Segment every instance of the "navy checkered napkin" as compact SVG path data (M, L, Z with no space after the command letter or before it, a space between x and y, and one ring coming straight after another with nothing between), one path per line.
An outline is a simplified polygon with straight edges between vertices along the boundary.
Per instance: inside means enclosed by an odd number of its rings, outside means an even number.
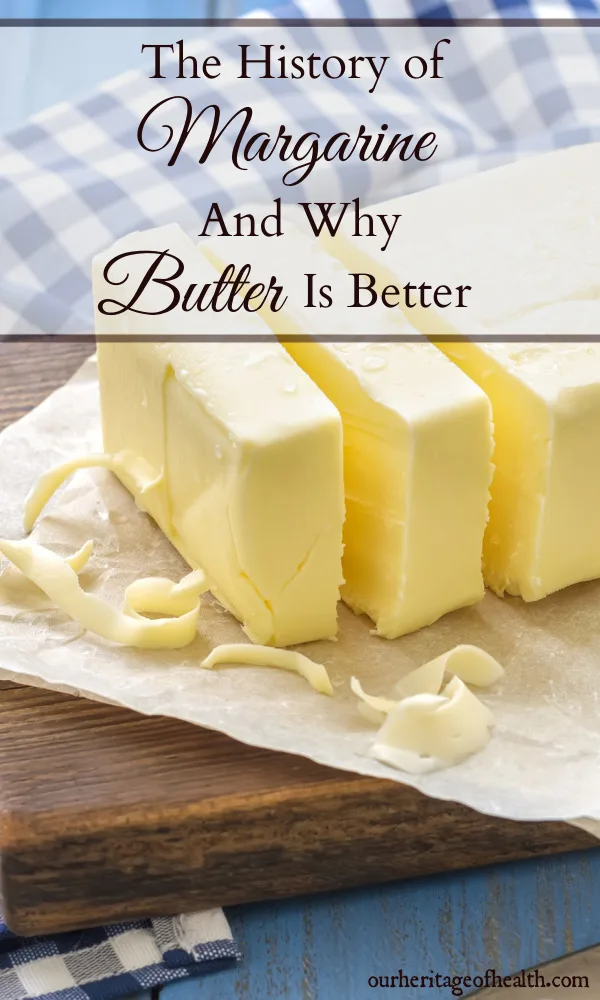
M167 165L169 153L147 153L139 147L135 134L142 115L160 99L183 92L181 80L148 80L148 65L106 83L94 94L75 104L63 104L39 115L0 142L0 333L73 333L93 330L89 264L93 255L128 231L177 221L194 237L200 232L212 201L217 201L224 212L248 202L270 202L278 193L292 201L360 197L364 204L542 151L600 139L600 29L575 22L568 30L532 23L530 18L591 18L600 14L600 0L298 0L275 13L285 16L462 18L510 16L524 20L518 26L502 24L475 34L458 31L434 94L399 71L389 72L372 96L360 80L319 81L317 89L289 80L236 80L240 43L258 41L250 26L204 31L193 45L197 55L218 54L224 72L219 80L192 81L203 102L194 109L216 100L225 118L249 102L260 112L260 127L275 133L283 121L295 136L311 128L325 136L343 128L355 133L360 122L378 131L382 121L403 134L434 128L441 145L429 163L365 162L330 163L296 187L280 190L281 164L274 159L237 171L231 164L231 142L219 143L201 169L187 144L173 168ZM355 54L387 51L384 27L339 29ZM277 30L286 33L288 53L308 29L312 51L328 53L336 36L330 28L297 29L289 26ZM429 47L441 29L421 22L410 38Z
M239 959L239 953L232 938L228 924L221 910L210 911L176 917L133 921L90 930L59 934L54 936L26 939L15 937L0 919L0 1000L115 1000L154 987L191 978L223 967Z

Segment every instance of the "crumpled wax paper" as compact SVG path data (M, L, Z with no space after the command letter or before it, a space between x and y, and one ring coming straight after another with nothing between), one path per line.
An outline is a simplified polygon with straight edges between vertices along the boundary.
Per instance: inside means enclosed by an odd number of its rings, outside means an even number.
M458 801L488 814L521 819L600 819L600 581L579 585L529 605L516 598L500 599L490 593L475 607L452 613L428 628L393 641L371 635L369 621L340 605L338 641L305 644L301 650L327 666L336 692L332 698L315 693L301 677L273 668L227 667L207 672L198 664L215 644L247 640L238 623L209 596L204 598L198 638L190 647L175 651L143 651L115 646L82 630L14 569L4 563L0 572L0 678L52 688L122 705L148 715L168 715L221 731L243 742L303 755L335 767L407 783L434 797ZM493 710L496 725L487 748L456 767L416 777L385 767L368 756L376 729L362 718L349 688L350 675L358 676L368 693L387 694L399 676L459 643L479 644L505 665L506 679L481 697ZM131 496L108 471L79 471L50 503L33 533L36 540L66 555L90 538L95 540L95 554L81 576L83 585L120 606L125 587L139 576L162 575L177 580L189 570L154 522L137 509ZM101 448L96 364L90 359L77 375L34 411L0 435L0 537L21 538L23 500L39 474L56 463Z

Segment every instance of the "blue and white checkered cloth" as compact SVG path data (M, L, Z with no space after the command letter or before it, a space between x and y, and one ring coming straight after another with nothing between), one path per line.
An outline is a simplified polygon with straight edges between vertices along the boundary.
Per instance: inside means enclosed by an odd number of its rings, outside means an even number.
M155 987L195 977L231 964L240 957L221 909L206 912L175 917L133 921L101 928L30 939L15 938L0 918L0 1000L115 1000Z
M92 332L91 257L131 230L178 222L194 237L200 232L211 203L217 201L224 212L248 202L267 203L280 193L292 201L360 197L364 204L546 150L600 139L600 28L580 22L567 29L527 23L526 18L592 18L600 14L599 0L346 0L299 0L275 12L279 15L325 17L522 18L523 24L482 29L454 29L452 53L445 56L443 79L435 80L435 91L409 78L391 63L372 96L362 81L343 78L337 81L237 80L240 42L258 43L285 38L288 52L307 43L316 52L331 53L339 40L356 53L386 52L386 28L260 27L205 29L185 51L200 56L213 53L221 57L222 77L214 81L149 80L151 57L137 54L138 68L107 83L84 100L51 108L0 142L0 334ZM352 134L362 122L377 132L384 119L393 131L419 134L424 128L436 130L440 146L430 163L363 162L358 159L319 165L301 185L281 190L282 163L274 159L238 171L231 163L231 141L220 142L201 169L188 143L174 166L166 165L170 152L145 152L135 138L141 116L161 98L181 93L184 83L196 111L215 100L226 114L252 103L262 128L275 133L282 122L296 136L313 127L324 136L345 128ZM411 42L429 47L440 35L440 28L422 23L412 29ZM166 34L181 38L183 27Z

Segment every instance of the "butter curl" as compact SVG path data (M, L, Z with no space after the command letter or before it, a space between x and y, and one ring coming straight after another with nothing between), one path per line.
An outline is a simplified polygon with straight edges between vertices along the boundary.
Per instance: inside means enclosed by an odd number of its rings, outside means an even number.
M423 773L458 763L484 747L489 740L493 719L491 711L470 691L465 682L480 687L487 687L499 680L505 672L500 664L484 650L472 645L459 645L411 672L395 686L396 699L366 694L357 678L351 678L351 688L360 700L359 710L369 720L381 725L370 753L383 763L411 773ZM445 675L451 675L449 682L444 686Z
M12 541L0 539L0 553L46 594L57 606L86 629L108 640L124 645L150 649L174 649L186 646L195 639L200 609L200 594L209 589L202 571L194 571L177 584L163 578L147 578L136 581L125 590L124 611L115 608L96 595L84 591L77 575L86 564L92 552L93 544L90 540L72 556L65 559L45 547L28 541ZM175 616L152 619L142 618L140 610Z
M317 692L329 695L333 695L333 688L328 674L324 666L295 651L260 645L242 643L238 644L223 644L215 648L202 663L202 667L209 669L221 664L248 665L279 668L294 672L305 678Z
M30 532L40 514L52 496L68 477L80 469L99 467L108 469L114 473L126 475L131 479L139 505L144 508L143 496L162 482L162 473L157 475L147 462L127 450L116 453L102 453L80 456L56 466L41 475L25 500L23 522L26 533Z

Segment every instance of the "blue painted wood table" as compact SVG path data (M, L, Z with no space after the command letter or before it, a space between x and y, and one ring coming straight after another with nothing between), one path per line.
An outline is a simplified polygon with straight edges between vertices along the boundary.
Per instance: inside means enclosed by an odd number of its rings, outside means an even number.
M160 1000L364 1000L385 994L374 978L397 976L399 970L410 979L415 976L485 977L487 969L504 976L541 964L567 953L590 947L600 941L600 849L535 861L530 861L358 890L275 903L237 907L227 912L245 959L240 966L194 981L170 986L160 991ZM447 987L432 987L427 985L403 988L400 995L406 1000L447 1000L453 995ZM600 973L585 995L594 1000L600 997Z

